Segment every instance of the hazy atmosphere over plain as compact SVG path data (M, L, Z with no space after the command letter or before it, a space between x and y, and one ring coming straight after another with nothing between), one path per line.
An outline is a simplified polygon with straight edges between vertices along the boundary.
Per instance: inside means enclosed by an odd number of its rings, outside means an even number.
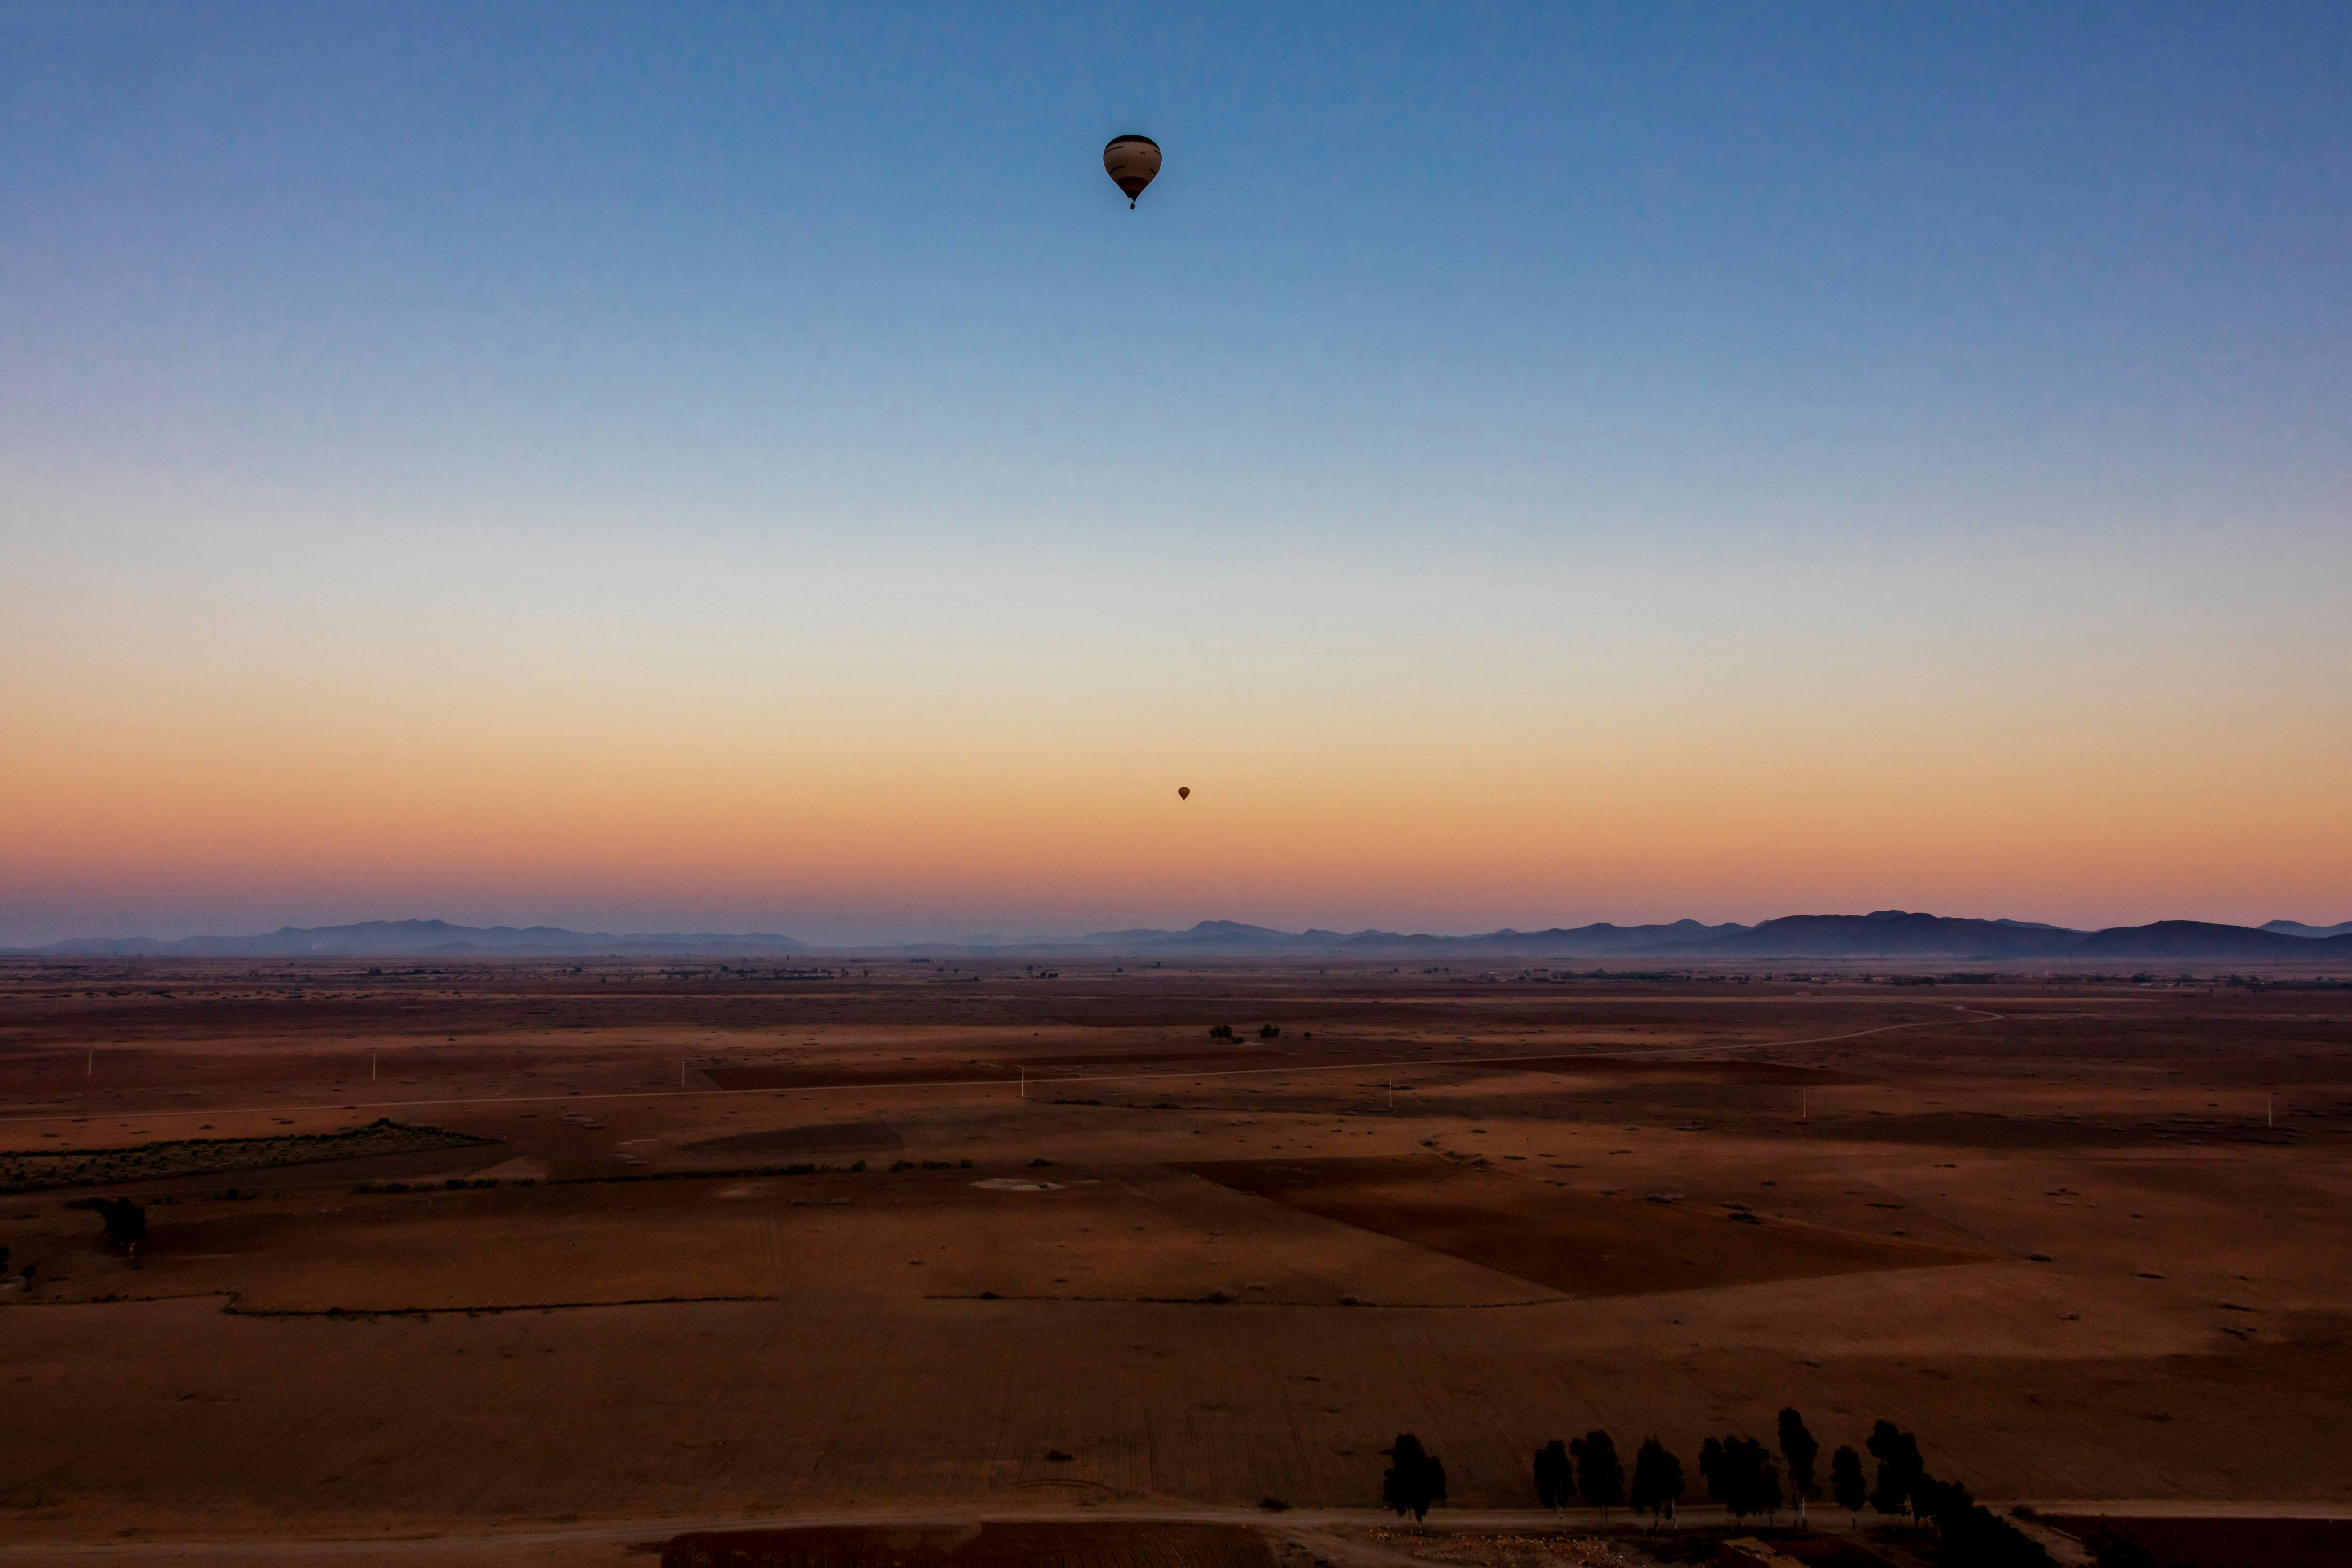
M763 929L837 941L1236 920L1446 930L1901 906L2077 923L2345 918L2352 849L2352 11L2341 5L1985 7L1181 8L330 7L5 5L0 22L0 943L419 915L616 929ZM1132 214L1097 162L1107 137L1133 130L1166 148L1166 170Z

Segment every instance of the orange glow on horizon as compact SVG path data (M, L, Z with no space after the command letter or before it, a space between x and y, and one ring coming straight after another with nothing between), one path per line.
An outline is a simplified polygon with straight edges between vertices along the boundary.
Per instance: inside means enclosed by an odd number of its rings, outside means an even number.
M52 724L15 776L0 842L19 889L204 889L314 904L326 894L358 918L493 906L519 924L555 908L709 910L698 925L824 924L829 910L909 928L992 920L1033 926L1187 923L1198 917L1447 929L1905 906L2098 925L2179 915L2252 920L2328 907L2352 869L2352 831L2334 808L2336 769L2286 769L2278 757L2221 747L2184 759L2160 736L2107 737L2094 750L2053 733L1954 737L1883 729L1824 735L1784 711L1701 737L1647 731L1576 745L1530 727L1417 747L1383 740L1375 726L1283 750L1262 737L1206 758L1120 729L1096 750L1060 732L982 743L975 725L952 737L695 729L498 735L463 722L399 734L362 714L344 725Z

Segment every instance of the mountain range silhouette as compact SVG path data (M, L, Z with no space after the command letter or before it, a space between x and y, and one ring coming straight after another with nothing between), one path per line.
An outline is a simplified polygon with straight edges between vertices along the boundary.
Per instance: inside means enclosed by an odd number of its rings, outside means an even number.
M2352 922L2324 927L2281 920L2258 927L2184 919L2087 931L2016 920L1955 917L1883 909L1867 915L1798 915L1750 925L1691 920L1630 925L1602 923L1525 932L1508 928L1466 936L1312 928L1297 933L1227 920L1204 920L1186 929L1131 928L1068 938L984 939L962 943L871 944L841 950L1098 951L1151 956L1563 957L1669 957L1681 959L1853 958L1994 960L2079 958L2087 961L2352 959ZM474 927L437 920L410 919L304 928L289 926L260 935L70 939L7 952L52 956L775 956L809 951L813 945L772 933L590 933L544 925Z

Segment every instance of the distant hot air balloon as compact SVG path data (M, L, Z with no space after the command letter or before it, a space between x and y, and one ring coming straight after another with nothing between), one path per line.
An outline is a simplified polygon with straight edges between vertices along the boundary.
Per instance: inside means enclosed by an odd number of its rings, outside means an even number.
M1160 171L1162 157L1159 145L1150 138L1138 134L1124 134L1112 139L1105 147L1103 157L1105 170L1122 192L1129 196L1132 210L1135 201Z
M1178 790L1180 800L1188 800L1191 792L1189 787L1180 787Z

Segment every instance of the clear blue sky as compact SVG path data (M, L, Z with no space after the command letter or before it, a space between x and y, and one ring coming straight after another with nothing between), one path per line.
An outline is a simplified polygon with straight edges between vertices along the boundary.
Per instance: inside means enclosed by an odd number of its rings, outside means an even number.
M2058 918L2352 914L2298 903L2352 881L2352 840L2265 838L2248 825L2344 763L2352 715L2352 5L929 6L0 5L0 617L17 686L0 716L51 756L9 847L37 863L0 912L0 936L413 913L627 923L707 915L856 935L1199 915L1432 925L1944 900ZM1547 794L1606 816L1608 789L1496 715L1547 710L1633 777L1762 777L1804 799L1804 764L1774 746L1831 708L1899 732L1923 706L1951 716L1945 737L1901 733L1882 798L2014 749L1971 809L1891 823L1834 876L1640 860L1633 818L1514 882L1494 844L1352 881L1309 856L1255 888L1220 870L1216 906L1156 862L1032 887L986 869L861 900L855 856L819 869L786 837L761 848L772 896L551 850L485 882L423 796L396 801L413 880L388 880L331 825L288 838L272 758L302 735L326 772L580 772L580 758L657 749L761 787L725 715L786 715L831 800L869 802L825 832L875 846L950 832L926 800L875 815L898 776L975 767L966 720L1018 753L1105 747L1214 779L1217 757L1295 745L1291 773L1402 768L1421 810L1540 815ZM2185 855L2162 876L2100 836L2098 800L2154 766L2182 781L2131 820ZM211 860L144 877L120 847L168 800L173 831L268 873L230 896ZM1163 143L1167 170L1132 214L1099 170L1101 142L1135 129ZM578 810L634 844L693 787L650 778ZM2039 846L1979 885L1952 872L1951 835L1970 826ZM1108 711L1126 691L1161 716L1105 730L1053 716ZM1675 751L1676 730L1724 730L1720 756Z

